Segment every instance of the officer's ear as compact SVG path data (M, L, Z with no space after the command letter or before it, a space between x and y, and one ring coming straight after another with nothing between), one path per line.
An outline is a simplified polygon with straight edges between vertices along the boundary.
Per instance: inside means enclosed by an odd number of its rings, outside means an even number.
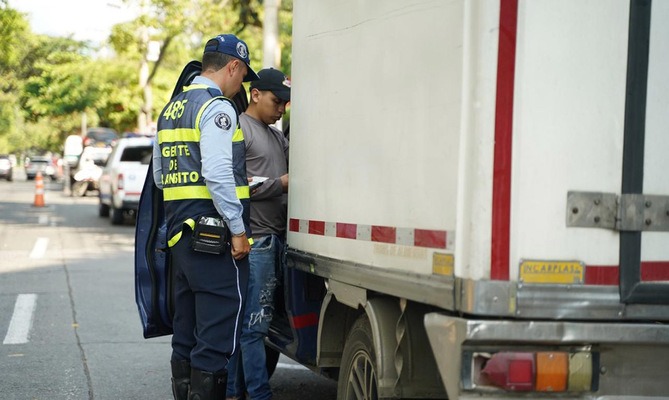
M238 65L240 61L236 59L233 59L228 62L222 69L226 72L224 73L230 77L232 77L233 76L239 67L239 65Z

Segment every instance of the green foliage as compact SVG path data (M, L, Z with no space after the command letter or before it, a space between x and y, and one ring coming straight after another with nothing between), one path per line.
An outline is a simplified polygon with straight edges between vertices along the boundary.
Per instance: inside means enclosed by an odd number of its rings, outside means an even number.
M79 133L84 115L88 126L110 126L121 132L137 130L139 112L149 106L154 119L168 100L174 84L184 65L192 59L201 59L202 46L207 39L219 33L235 33L248 43L253 68L262 69L262 38L263 0L121 0L126 4L142 10L135 20L114 26L107 43L99 48L90 43L77 41L66 37L53 37L33 34L25 15L9 7L6 0L0 0L0 153L60 152L66 135ZM289 75L292 22L292 0L282 0L279 16L279 39L282 49L281 68ZM146 102L144 89L140 83L140 65L148 63L149 71L148 80L152 101ZM159 58L145 61L150 41L160 46Z

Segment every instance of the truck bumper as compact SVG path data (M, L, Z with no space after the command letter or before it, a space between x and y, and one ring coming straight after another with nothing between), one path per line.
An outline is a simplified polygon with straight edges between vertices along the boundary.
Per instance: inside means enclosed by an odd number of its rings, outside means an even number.
M424 321L429 340L443 381L450 399L527 399L529 393L495 392L465 389L465 381L471 367L463 362L463 349L481 346L543 348L554 346L592 346L592 352L599 352L599 362L593 369L593 375L597 375L598 388L590 392L578 394L563 393L559 394L542 394L532 393L532 398L587 399L611 400L616 399L666 399L669 394L669 382L666 371L669 364L669 324L544 321L480 320L459 318L440 313L430 313L425 315Z

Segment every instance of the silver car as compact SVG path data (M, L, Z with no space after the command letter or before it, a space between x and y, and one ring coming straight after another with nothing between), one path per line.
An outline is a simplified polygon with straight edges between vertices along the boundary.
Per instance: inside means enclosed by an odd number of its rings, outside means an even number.
M53 180L57 180L57 170L52 161L50 157L39 156L30 157L25 159L25 169L26 175L28 180L33 180L36 176L38 172L41 172L43 177L49 177Z
M12 181L13 177L11 160L9 156L0 154L0 179L4 179L8 181Z

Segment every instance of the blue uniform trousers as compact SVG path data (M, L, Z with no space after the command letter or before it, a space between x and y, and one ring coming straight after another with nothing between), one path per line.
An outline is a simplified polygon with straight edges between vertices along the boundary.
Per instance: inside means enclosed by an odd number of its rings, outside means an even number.
M241 260L233 260L229 247L222 255L217 255L193 251L190 245L191 231L185 225L182 239L171 248L171 265L175 270L174 295L175 311L173 321L172 360L189 360L192 368L216 373L225 369L231 354L237 350L242 326L244 303L249 274L248 256Z

